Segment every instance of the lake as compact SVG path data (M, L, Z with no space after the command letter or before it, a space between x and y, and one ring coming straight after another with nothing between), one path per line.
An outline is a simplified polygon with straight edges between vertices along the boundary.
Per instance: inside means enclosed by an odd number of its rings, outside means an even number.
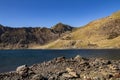
M0 50L0 72L5 72L15 70L18 66L26 64L30 66L30 65L34 64L39 63L50 60L57 57L64 56L68 58L75 57L76 55L80 55L84 57L91 57L89 58L95 57L99 57L107 59L111 59L116 60L120 59L120 49L102 49L104 50L96 49L73 49L71 50Z

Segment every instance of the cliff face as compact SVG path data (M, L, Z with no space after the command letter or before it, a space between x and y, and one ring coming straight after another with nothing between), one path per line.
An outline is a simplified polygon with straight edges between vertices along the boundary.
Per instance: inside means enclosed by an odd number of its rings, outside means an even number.
M61 23L62 24L58 24L53 28L39 28L41 27L34 28L28 27L30 28L14 28L6 27L2 25L0 25L0 48L2 49L6 48L10 49L19 48L17 49L22 48L27 48L31 47L35 45L43 45L51 41L53 41L59 38L65 34L73 29L71 26L68 26ZM59 32L58 30L57 28L59 28Z

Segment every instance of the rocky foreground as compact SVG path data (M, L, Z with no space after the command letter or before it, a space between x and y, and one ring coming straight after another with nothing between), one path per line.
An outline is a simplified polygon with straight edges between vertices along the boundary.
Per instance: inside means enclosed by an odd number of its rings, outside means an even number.
M47 62L44 62L40 64L35 64L29 67L26 65L21 66L16 69L16 71L5 73L1 73L0 76L0 80L120 80L120 60L106 60L99 58L93 58L87 59L80 56L76 56L75 58L66 59L65 57L59 57Z

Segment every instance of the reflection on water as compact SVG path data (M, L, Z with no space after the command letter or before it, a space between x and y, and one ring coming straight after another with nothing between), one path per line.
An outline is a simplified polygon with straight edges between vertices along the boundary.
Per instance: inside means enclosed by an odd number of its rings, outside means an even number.
M40 63L41 62L50 60L56 57L63 56L67 57L68 58L77 56L75 55L80 55L84 57L99 57L107 59L112 59L116 60L120 59L120 50L118 49L110 49L106 50L108 49L99 50L99 49L97 50L93 49L95 50L88 49L90 50L79 49L81 50L74 49L76 50L1 50L0 53L0 72L10 71L15 69L16 67L24 64L31 65L36 63Z

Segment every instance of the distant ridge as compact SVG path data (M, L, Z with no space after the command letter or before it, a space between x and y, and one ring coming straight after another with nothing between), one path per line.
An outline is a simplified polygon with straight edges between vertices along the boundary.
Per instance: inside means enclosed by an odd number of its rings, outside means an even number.
M61 23L61 24L62 25L58 24L55 26L53 27L55 28L44 28L46 27L42 28L38 27L34 28L31 27L27 28L28 27L24 28L26 27L22 28L18 28L6 27L2 25L0 25L0 48L3 49L22 49L29 48L35 46L40 46L45 44L51 41L53 41L59 38L65 34L67 33L65 32L71 32L73 28L74 27L71 27L67 25ZM59 32L57 28L59 27Z
M93 21L89 23L84 26L79 28L75 28L65 24L61 23L59 23L50 28L39 28L41 27L35 28L14 28L6 27L2 25L0 25L0 48L3 49L69 49L74 48L76 49L81 48L79 49L84 48L90 49L93 48L101 49L112 48L120 48L120 11L118 11L107 17L96 20Z

